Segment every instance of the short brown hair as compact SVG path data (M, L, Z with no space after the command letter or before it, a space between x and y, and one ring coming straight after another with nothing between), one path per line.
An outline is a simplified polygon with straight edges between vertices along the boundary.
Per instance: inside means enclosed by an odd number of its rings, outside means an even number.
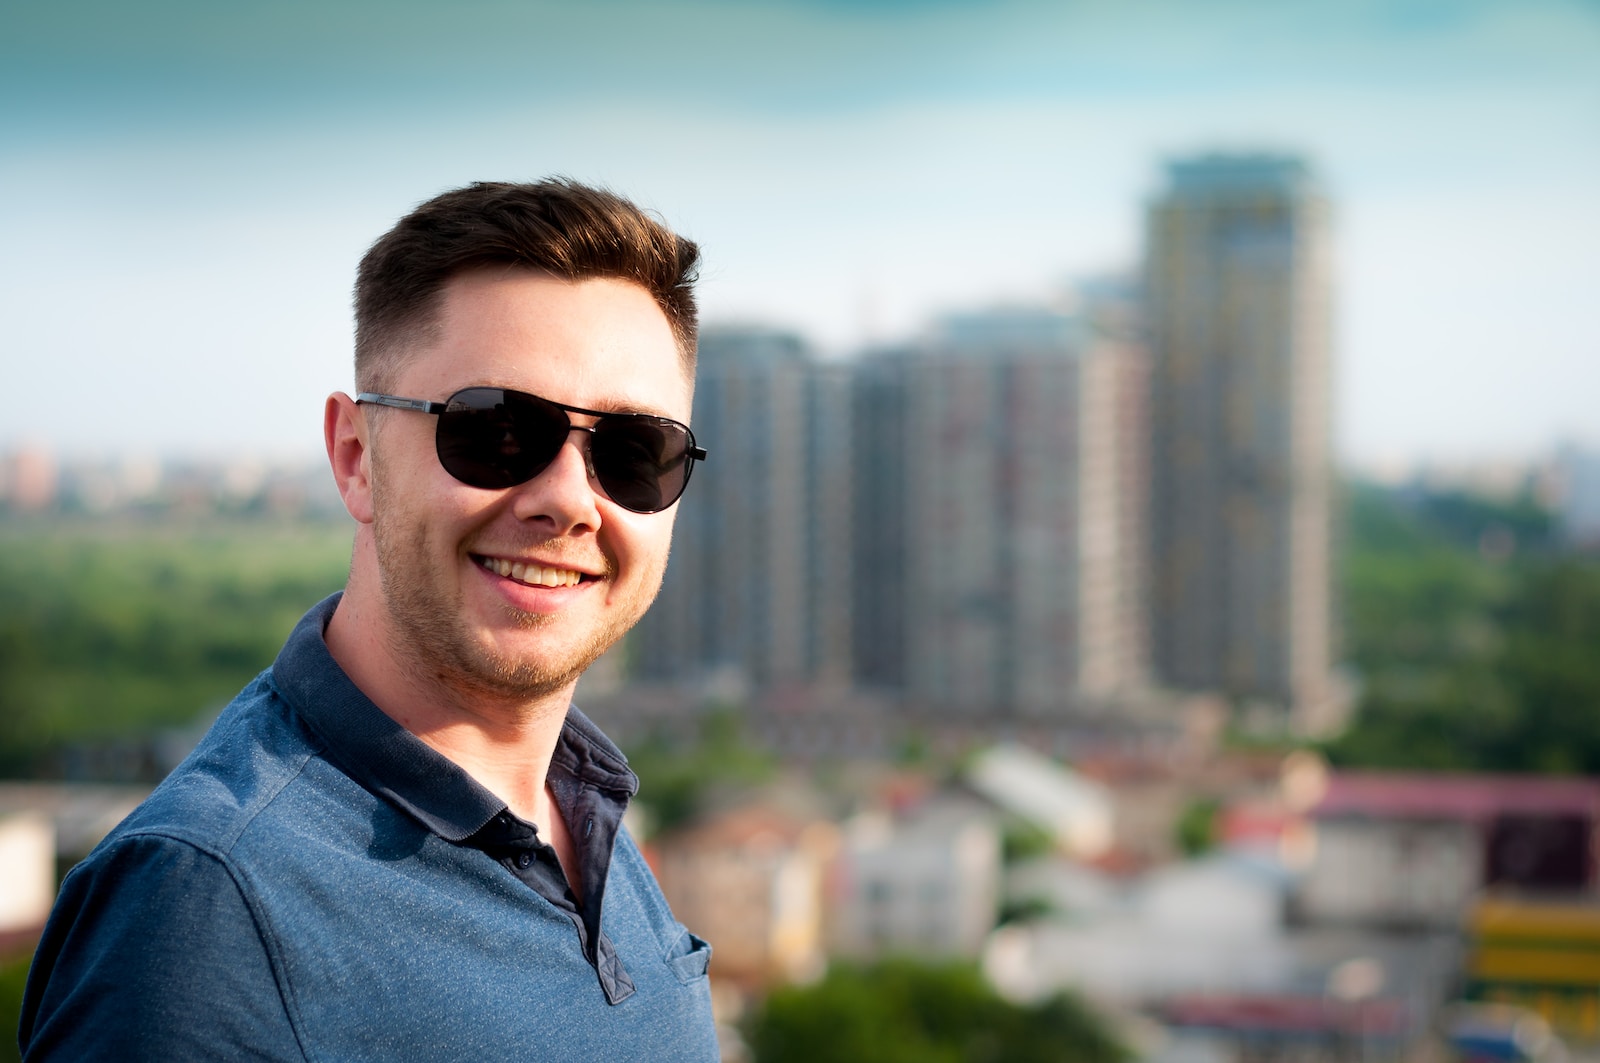
M452 277L472 269L500 265L538 270L569 280L604 277L633 281L650 293L670 323L687 374L693 375L697 337L697 308L693 289L699 258L698 247L625 198L561 177L530 183L479 182L440 195L416 207L368 250L359 266L355 288L356 341L354 374L361 390L385 390L398 368L396 353L412 333L432 326L443 287Z

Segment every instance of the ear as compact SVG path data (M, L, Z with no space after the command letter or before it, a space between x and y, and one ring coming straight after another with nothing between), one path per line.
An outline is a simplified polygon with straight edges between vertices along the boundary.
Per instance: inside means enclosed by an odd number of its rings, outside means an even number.
M324 414L324 437L331 470L347 511L359 523L370 524L373 519L368 425L363 412L347 394L336 392L326 399Z

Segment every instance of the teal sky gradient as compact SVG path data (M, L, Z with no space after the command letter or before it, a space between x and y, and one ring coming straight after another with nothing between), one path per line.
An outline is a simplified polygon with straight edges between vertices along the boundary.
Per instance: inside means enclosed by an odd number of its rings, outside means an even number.
M17 405L0 426L0 449L32 440L69 452L314 454L321 397L349 384L347 293L356 258L399 214L436 191L471 180L565 173L634 195L705 246L705 317L796 326L834 352L914 331L939 311L1054 296L1071 276L1138 267L1143 206L1159 187L1165 158L1212 149L1303 151L1337 204L1339 449L1353 461L1535 454L1564 437L1600 445L1592 398L1600 377L1600 4L1589 0L1506 2L895 2L468 2L66 3L6 6L0 27L0 363L9 395L73 395L73 419L48 400Z

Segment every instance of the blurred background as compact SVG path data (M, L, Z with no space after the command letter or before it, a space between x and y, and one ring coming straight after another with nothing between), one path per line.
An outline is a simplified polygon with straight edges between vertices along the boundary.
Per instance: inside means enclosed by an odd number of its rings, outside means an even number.
M638 631L585 678L579 703L624 745L644 781L636 822L680 917L717 946L714 978L728 1059L1533 1058L1595 1054L1600 1028L1600 424L1591 412L1600 377L1600 9L1590 0L1322 3L806 2L281 2L270 5L68 2L0 12L0 540L0 991L11 1010L58 876L167 772L315 599L341 586L351 531L320 460L320 402L351 383L349 287L364 247L419 201L468 181L566 175L627 194L703 245L703 338L694 428L711 452L685 499L662 600Z

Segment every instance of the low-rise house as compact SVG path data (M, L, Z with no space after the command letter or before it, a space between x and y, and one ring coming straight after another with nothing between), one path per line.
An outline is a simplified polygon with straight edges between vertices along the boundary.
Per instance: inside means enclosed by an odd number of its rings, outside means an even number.
M862 958L891 954L976 958L995 923L999 907L1001 863L1000 830L992 814L975 802L943 794L898 811L881 810L859 814L845 825L829 898L829 949L834 955Z
M56 895L56 842L54 824L46 815L34 810L0 811L0 887L0 940L13 936L24 936L35 933L43 927Z
M763 805L753 805L716 815L686 830L658 839L653 846L661 888L679 919L713 944L713 974L753 988L776 982L803 980L821 972L824 963L822 898L825 875L837 845L837 828L826 822L805 820Z
M1001 928L986 953L985 965L995 983L1013 996L1042 995L1062 987L1132 1006L1162 1000L1175 993L1256 991L1290 981L1296 967L1289 946L1282 940L1281 911L1286 885L1279 870L1252 860L1219 853L1200 860L1173 863L1124 880L1063 860L1039 861L1015 871L1013 886L1050 901L1055 911L1036 921Z
M998 989L1015 999L1037 999L1068 988L1114 1008L1156 1014L1167 1028L1168 1044L1149 1058L1168 1063L1173 1061L1293 1058L1307 1061L1400 1058L1425 1039L1432 1013L1453 987L1460 957L1453 936L1401 935L1365 929L1288 927L1280 915L1293 877L1283 865L1248 849L1217 852L1121 878L1058 860L1018 869L1012 879L1035 893L1065 902L1056 913L997 929L984 952L983 969Z
M1092 859L1109 851L1113 841L1113 810L1111 796L1105 786L1023 746L1006 745L990 748L974 757L964 775L968 787L1006 813L1026 821L1047 832L1062 851L1083 859Z
M1311 860L1294 899L1295 918L1308 923L1420 929L1459 927L1481 891L1489 887L1550 893L1591 894L1595 891L1596 830L1600 828L1600 779L1520 776L1334 772L1309 812L1312 830Z

